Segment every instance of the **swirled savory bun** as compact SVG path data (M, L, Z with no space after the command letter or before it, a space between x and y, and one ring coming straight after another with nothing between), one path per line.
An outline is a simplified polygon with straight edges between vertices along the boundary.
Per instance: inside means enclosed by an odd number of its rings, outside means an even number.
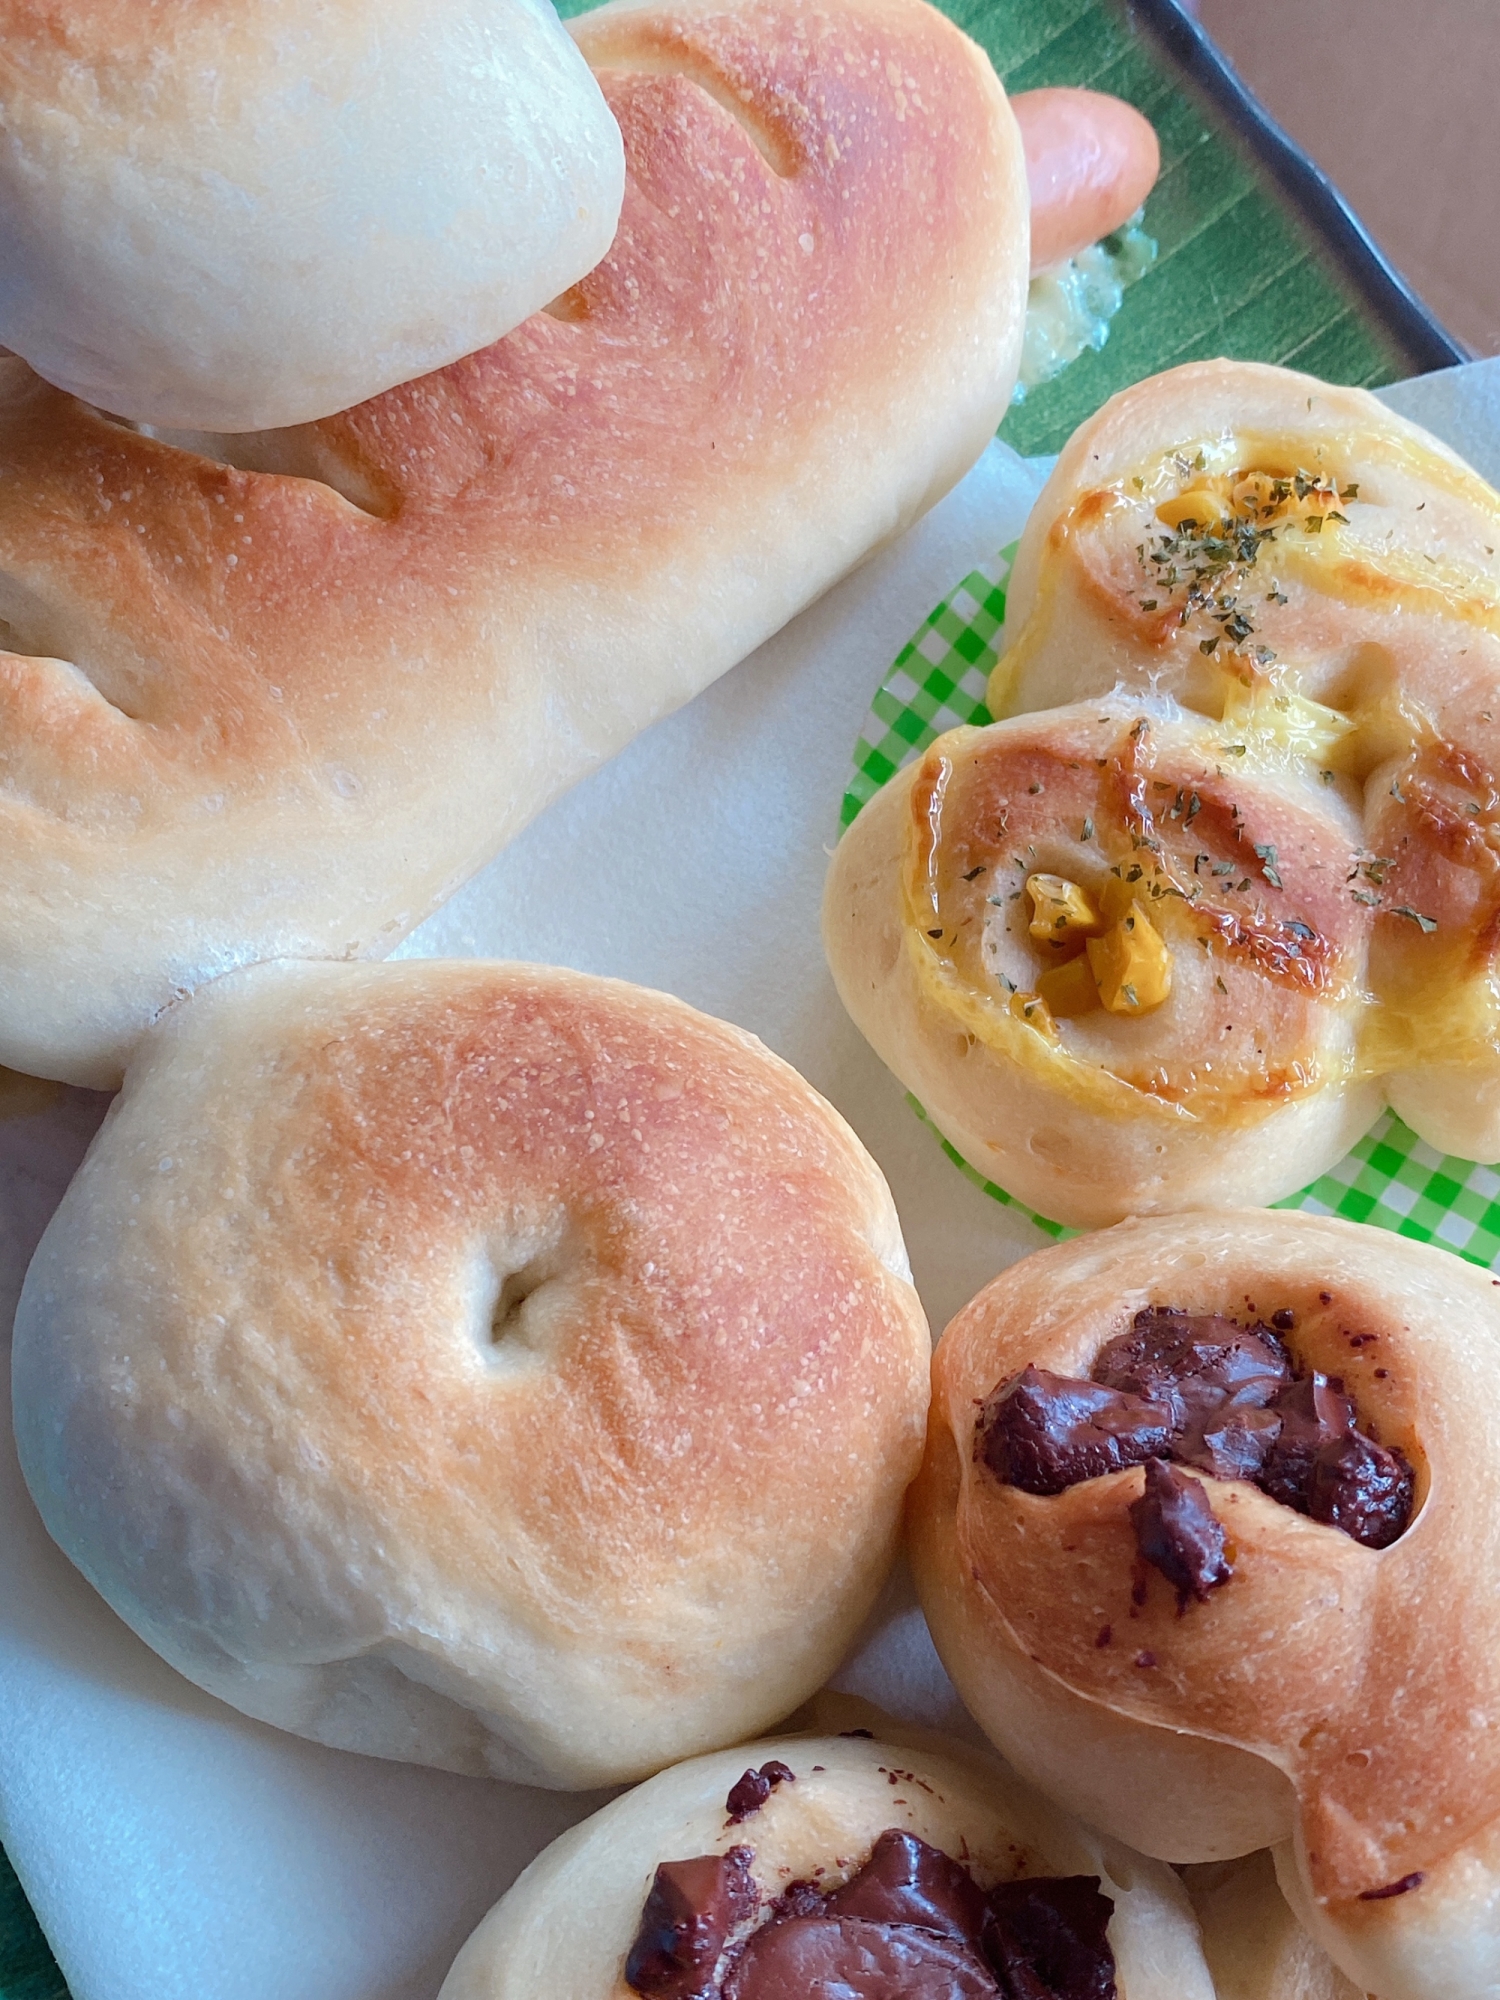
M1000 716L1089 699L1119 687L1171 694L1214 724L1228 770L1273 772L1341 797L1362 823L1346 891L1373 919L1364 1063L1401 1115L1437 1150L1490 1162L1500 1157L1500 496L1449 449L1366 394L1269 366L1215 361L1172 370L1118 395L1073 436L1029 520L1009 586L1006 650L991 680L990 710Z
M1272 1855L1264 1850L1248 1856L1224 1862L1191 1865L1180 1871L1199 1925L1217 2000L1364 2000L1361 1994L1298 1923L1278 1885Z
M15 1423L23 1469L48 1530L126 1622L187 1677L251 1715L337 1747L563 1788L629 1780L784 1717L829 1675L874 1601L895 1552L903 1494L920 1457L929 1342L882 1175L836 1112L755 1039L661 994L551 968L411 961L377 968L272 964L230 975L176 1007L151 1034L35 1256L14 1333Z
M1071 1224L1099 1225L1129 1214L1223 1202L1268 1203L1304 1185L1340 1158L1379 1112L1380 1087L1359 1071L1371 909L1350 896L1346 879L1360 839L1357 811L1314 780L1224 757L1221 729L1173 702L1119 694L945 735L879 793L844 835L830 868L824 904L824 943L838 989L856 1024L968 1162L1037 1210Z
M54 384L115 414L153 424L244 432L318 419L489 344L581 277L609 248L624 188L620 137L593 76L546 0L243 0L210 8L185 0L4 0L0 8L0 339Z
M1500 1955L1500 1665L1492 1580L1500 1570L1500 1508L1489 1473L1500 1454L1500 1281L1444 1252L1366 1227L1302 1214L1245 1211L1135 1221L1028 1257L991 1284L953 1321L937 1349L927 1452L909 1509L917 1589L943 1662L984 1730L1025 1775L1072 1810L1145 1851L1180 1863L1219 1860L1274 1844L1279 1882L1303 1926L1358 1989L1388 2000L1489 2000Z
M893 1727L890 1732L783 1737L696 1759L659 1775L561 1837L532 1864L466 1943L441 1990L440 2000L632 2000L781 2000L822 1995L878 2000L1212 2000L1213 1991L1185 1894L1169 1870L1072 1821L991 1760L958 1743Z
M110 1084L141 1029L175 993L247 961L383 954L560 791L724 671L946 490L982 449L1007 406L1022 334L1027 264L1026 172L1015 122L984 53L921 0L671 0L592 15L577 30L624 134L629 178L621 228L607 260L553 307L482 353L319 425L243 439L164 442L113 425L9 361L0 376L0 729L7 750L0 799L0 1063L71 1081Z

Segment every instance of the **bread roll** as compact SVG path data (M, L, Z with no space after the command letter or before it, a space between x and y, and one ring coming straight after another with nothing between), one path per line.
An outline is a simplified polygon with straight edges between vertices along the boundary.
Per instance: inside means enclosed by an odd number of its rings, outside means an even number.
M751 1037L657 993L548 968L414 961L376 968L272 964L228 976L172 1011L148 1039L33 1261L14 1333L15 1422L22 1467L48 1530L122 1617L181 1673L248 1714L336 1747L566 1789L627 1780L781 1718L828 1676L872 1605L895 1551L903 1492L919 1461L929 1343L883 1177L836 1112Z
M1052 87L1021 93L1012 101L1025 149L1031 204L1031 269L1035 273L1065 261L1124 225L1145 201L1160 171L1160 146L1153 126L1135 107L1107 94L1078 88Z
M842 1735L794 1735L742 1746L668 1770L565 1834L536 1860L465 1944L441 1991L440 2000L632 2000L625 1969L658 1864L745 1849L759 1906L737 1922L719 1981L710 1972L704 2000L734 1987L735 1946L776 1915L773 1905L797 1881L829 1893L858 1873L887 1828L909 1834L968 1866L980 1886L1038 1876L1091 1877L1114 1905L1107 1927L1120 2000L1212 2000L1213 1991L1186 1898L1171 1873L1069 1819L997 1764L960 1743L891 1726L877 1741ZM738 1820L729 1816L730 1790L769 1763L787 1770L759 1807ZM810 1993L967 1993L975 1989L956 1980L950 1986L807 1986ZM1041 2000L1051 1984L1019 1988Z
M14 361L0 375L0 697L0 833L8 859L0 894L0 1063L77 1082L110 1085L140 1030L174 994L245 961L383 954L560 791L733 664L959 478L1004 415L1022 338L1027 258L1025 169L1015 124L986 56L922 0L678 0L589 16L578 32L625 134L629 181L621 229L608 259L557 305L483 353L319 425L191 450L129 432L47 388Z
M7 0L0 7L0 339L57 386L121 416L154 424L246 432L321 418L493 342L588 271L610 246L624 186L620 137L595 81L547 0L240 0L231 8L158 0Z
M1178 1863L1220 1860L1274 1843L1280 1883L1305 1929L1357 1988L1389 2000L1488 2000L1500 1950L1500 1666L1490 1579L1500 1570L1500 1511L1490 1471L1500 1457L1500 1281L1441 1251L1332 1218L1244 1211L1136 1221L1032 1255L1002 1275L953 1321L937 1350L927 1456L910 1505L914 1573L943 1663L983 1728L1032 1783L1119 1838ZM1216 1403L1213 1319L1186 1326L1175 1388L1121 1368L1119 1347L1177 1340L1184 1314L1232 1319L1238 1360L1284 1340L1301 1380L1265 1398L1243 1365L1235 1406ZM1073 1407L1080 1427L1038 1447L1033 1413ZM1253 1475L1228 1476L1225 1464L1255 1436L1262 1454Z
M946 735L878 793L842 838L829 871L824 908L825 950L841 996L855 1022L969 1164L1044 1215L1084 1227L1206 1203L1269 1203L1301 1187L1339 1160L1380 1111L1380 1086L1362 1074L1360 1043L1372 912L1349 896L1346 878L1361 835L1356 811L1303 774L1225 758L1221 729L1171 702L1121 694ZM1081 889L1100 933L1130 923L1160 957L1165 996L1137 1013L1103 1006L1087 953L1101 944L1040 917L1029 886L1051 878ZM1069 971L1087 976L1086 1006L1069 1013L1050 982Z
M1500 499L1454 455L1365 395L1276 369L1219 362L1175 370L1120 395L1072 439L1028 521L1010 584L1006 650L991 679L992 729L946 735L872 803L844 838L830 873L824 926L831 966L852 1016L966 1159L1024 1201L1063 1222L1087 1225L1204 1202L1271 1202L1325 1172L1388 1102L1436 1149L1490 1162L1500 1151ZM1156 991L1107 988L1095 955L1115 955L1129 884L1146 918L1130 963L1156 963ZM1042 924L1026 885L1050 875L1085 898L1055 933Z
M991 680L990 709L998 716L1089 698L1119 686L1168 692L1216 722L1244 768L1294 769L1363 810L1363 834L1348 888L1374 915L1369 981L1378 1004L1365 1056L1397 1111L1437 1150L1489 1162L1500 1158L1500 689L1500 497L1451 450L1368 395L1275 367L1219 361L1173 369L1115 397L1071 439L1028 522L1010 581L1005 652Z
M1297 1922L1278 1885L1271 1853L1263 1850L1238 1860L1189 1866L1181 1871L1201 1932L1217 2000L1363 2000L1358 1990L1334 1965Z

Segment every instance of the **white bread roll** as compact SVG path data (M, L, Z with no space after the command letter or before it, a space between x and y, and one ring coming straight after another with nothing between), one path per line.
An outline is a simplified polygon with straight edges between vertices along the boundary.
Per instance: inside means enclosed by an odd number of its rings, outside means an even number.
M407 962L388 966L262 966L228 976L173 1010L146 1042L32 1263L14 1335L16 1436L26 1478L50 1532L123 1618L183 1674L248 1714L346 1749L565 1788L619 1782L764 1727L796 1707L830 1674L874 1601L896 1550L903 1494L920 1458L929 1343L886 1182L838 1113L753 1038L656 992L542 967Z
M59 387L118 415L156 425L241 432L302 423L342 409L493 342L580 277L606 252L618 219L624 174L619 134L592 75L547 0L248 0L212 7L171 0L2 0L0 33L0 340Z
M1026 169L1014 120L985 55L923 0L672 0L667 6L593 14L578 29L625 133L630 183L612 253L564 302L480 354L327 423L213 446L231 465L124 430L44 386L18 362L0 363L0 667L0 1063L74 1082L112 1084L140 1030L174 994L246 961L385 953L561 790L714 679L938 497L980 452L1006 408L1022 339L1027 263Z
M1272 1854L1264 1850L1231 1861L1189 1865L1180 1872L1202 1932L1203 1948L1213 1978L1216 2000L1363 2000L1358 1990L1299 1925L1278 1886Z
M1034 1784L1118 1838L1176 1862L1216 1861L1274 1844L1278 1879L1302 1926L1356 1988L1388 2000L1491 2000L1500 1952L1500 1619L1492 1584L1500 1565L1500 1281L1447 1253L1371 1228L1304 1214L1245 1211L1138 1220L1034 1254L1005 1272L954 1319L937 1347L926 1460L909 1505L914 1575L942 1661L985 1732ZM1245 1479L1193 1473L1223 1537L1228 1569L1196 1598L1159 1574L1130 1510L1144 1492L1139 1463L1046 1492L999 1477L983 1430L998 1391L1029 1365L1069 1379L1089 1378L1106 1343L1131 1330L1138 1312L1164 1309L1282 1326L1294 1362L1343 1384L1367 1437L1404 1454L1412 1474L1410 1521L1384 1546L1367 1545Z
M968 1864L981 1887L1029 1876L1094 1876L1115 1906L1108 1927L1119 2000L1212 2000L1213 1991L1186 1896L1170 1871L1071 1820L995 1762L962 1743L880 1722L878 1741L847 1735L793 1735L742 1746L665 1771L562 1836L532 1864L466 1943L440 1992L445 2000L633 2000L623 1972L657 1864L745 1847L754 1851L749 1870L763 1900L749 1927L766 1922L769 1904L797 1880L831 1891L862 1868L881 1833L895 1827ZM727 1796L746 1769L780 1762L793 1774L743 1821L726 1817Z

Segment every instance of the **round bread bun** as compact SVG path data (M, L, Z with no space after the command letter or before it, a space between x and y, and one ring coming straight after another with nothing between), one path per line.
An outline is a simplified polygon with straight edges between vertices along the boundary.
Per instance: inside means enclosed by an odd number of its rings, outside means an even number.
M377 968L273 964L230 975L172 1011L149 1037L33 1260L14 1332L14 1422L23 1470L48 1530L123 1619L185 1676L252 1716L341 1748L566 1789L628 1780L782 1718L829 1675L872 1605L896 1551L903 1494L920 1458L929 1341L885 1180L838 1114L755 1039L661 994L552 968L410 961Z
M982 1887L1033 1875L1094 1875L1115 1905L1106 1936L1115 1957L1118 2000L1212 2000L1213 1990L1185 1894L1171 1872L1068 1818L994 1761L955 1741L906 1729L880 1718L880 1740L848 1735L790 1735L706 1756L664 1772L560 1837L525 1872L465 1944L441 1990L440 2000L633 2000L623 1970L658 1863L751 1847L750 1872L763 1901L749 1928L765 1920L765 1906L796 1880L831 1890L862 1868L881 1832L898 1827L968 1864ZM727 1817L727 1796L744 1772L775 1761L793 1773L743 1822Z
M1356 810L1297 768L1244 767L1223 755L1220 730L1173 701L1118 694L944 735L878 793L843 836L830 867L824 903L824 944L838 990L855 1023L968 1163L1040 1213L1082 1227L1210 1203L1269 1203L1303 1186L1340 1159L1380 1111L1380 1085L1363 1074L1360 1041L1372 912L1349 896L1346 878L1361 834ZM1080 886L1102 913L1114 894L1153 932L1171 970L1168 997L1138 1016L1093 1003L1078 1016L1055 1015L1042 998L1059 957L1050 929L1038 940L1028 883L1048 874ZM1083 944L1065 945L1084 968Z
M155 425L247 432L319 419L489 344L580 278L605 254L619 218L624 172L619 134L593 76L547 0L239 0L231 7L170 0L5 0L0 7L0 340L56 386L120 416Z
M1362 816L1348 890L1373 916L1368 979L1375 1002L1363 1055L1396 1111L1439 1152L1500 1161L1500 496L1450 449L1367 394L1261 364L1215 361L1170 370L1117 395L1070 439L1028 522L1008 586L1005 651L991 679L989 707L997 717L1088 699L1120 687L1172 695L1212 721L1237 771L1298 769Z
M576 29L624 135L629 179L611 254L579 285L492 348L323 423L246 437L144 437L49 389L18 361L0 363L0 818L0 1064L72 1082L113 1087L138 1033L173 996L238 965L274 958L382 956L560 792L729 668L938 498L978 457L1007 408L1023 335L1027 274L1027 192L1020 134L986 55L921 0L670 0L591 14Z
M1500 1281L1442 1252L1371 1228L1303 1214L1245 1212L1139 1220L1029 1256L987 1287L951 1324L937 1349L927 1454L908 1509L919 1597L944 1664L985 1732L1029 1779L1072 1810L1145 1851L1178 1862L1221 1860L1275 1843L1278 1878L1302 1925L1352 1982L1385 2000L1488 2000L1500 1954L1500 1667L1491 1581L1500 1571L1500 1508L1489 1475L1500 1458ZM1147 1484L1139 1464L1045 1494L1004 1482L975 1451L985 1402L1029 1365L1069 1378L1088 1377L1103 1347L1149 1308L1281 1325L1294 1363L1343 1384L1366 1435L1404 1455L1414 1477L1410 1522L1387 1547L1368 1546L1245 1481L1200 1476L1200 1497L1217 1521L1229 1570L1197 1597L1174 1589L1138 1542L1129 1510Z

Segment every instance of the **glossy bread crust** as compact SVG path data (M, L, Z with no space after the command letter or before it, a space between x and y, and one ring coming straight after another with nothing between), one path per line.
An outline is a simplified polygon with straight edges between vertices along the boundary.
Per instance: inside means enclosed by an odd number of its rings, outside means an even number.
M249 1714L341 1748L563 1788L621 1782L762 1727L791 1711L830 1673L878 1594L898 1541L902 1496L920 1458L929 1341L885 1180L838 1114L752 1037L655 992L548 968L414 961L370 968L274 964L231 975L174 1009L148 1039L32 1264L13 1347L16 1427L24 1473L51 1534L127 1622L185 1675Z
M1281 1884L1307 1930L1358 1987L1388 2000L1481 2000L1491 1991L1500 1903L1500 1764L1488 1718L1500 1712L1500 1668L1488 1582L1500 1562L1500 1516L1488 1475L1500 1452L1500 1290L1495 1279L1445 1252L1330 1218L1246 1211L1139 1220L1034 1254L1004 1273L953 1320L937 1349L926 1461L909 1506L914 1567L925 1613L946 1668L987 1733L1035 1784L1120 1838L1179 1863L1226 1859L1275 1842ZM1342 1381L1380 1443L1402 1449L1416 1472L1416 1513L1403 1535L1379 1552L1289 1509L1252 1484L1202 1479L1233 1552L1231 1580L1182 1612L1166 1579L1139 1564L1127 1508L1143 1488L1138 1467L1037 1497L1000 1482L974 1455L976 1408L1026 1364L1086 1376L1101 1348L1148 1305L1248 1319L1290 1311L1294 1357Z
M246 961L382 954L567 786L727 669L953 484L983 447L1006 408L1023 333L1028 199L1019 136L986 56L921 0L677 0L590 15L577 32L624 132L629 172L623 222L610 256L563 300L484 352L319 425L187 448L126 431L47 387L18 362L0 362L0 658L0 1062L73 1082L113 1084L140 1030L174 994Z

